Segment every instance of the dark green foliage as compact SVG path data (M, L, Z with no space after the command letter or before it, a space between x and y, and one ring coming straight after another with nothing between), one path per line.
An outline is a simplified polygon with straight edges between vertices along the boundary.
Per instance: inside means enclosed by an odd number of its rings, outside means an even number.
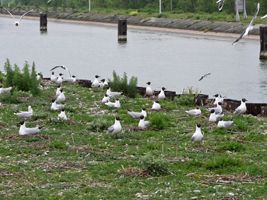
M12 86L13 84L13 79L14 73L11 65L9 60L8 58L4 66L4 67L6 74L6 78L4 84L5 87Z
M221 156L219 157L215 157L209 160L204 163L203 164L206 169L210 170L223 169L229 167L234 167L242 165L241 161L237 159L232 158L227 156Z
M162 130L168 127L169 123L169 120L167 116L161 113L153 113L155 114L151 114L150 120L152 128L158 130Z
M37 79L35 67L35 63L33 61L32 68L32 69L30 77L30 90L33 95L38 95L40 92L39 85L39 81Z
M123 92L123 94L131 98L135 98L137 94L137 78L132 76L128 84L128 78L126 73L123 74L123 77L120 77L114 70L113 73L113 80L111 80L109 81L111 85L111 89L114 91L118 91Z
M243 150L245 150L245 146L240 143L236 142L230 142L226 143L219 147L220 150L229 151L235 152L239 152Z
M170 172L168 168L168 163L162 158L154 158L154 156L150 154L147 154L147 155L143 157L140 159L140 163L142 166L145 172L152 176L162 176L170 174Z
M194 99L194 95L182 95L176 98L176 103L181 106L194 106L195 104Z
M33 63L32 67L32 71L30 75L29 68L29 64L26 62L24 66L22 72L19 67L19 66L15 64L13 69L9 61L8 59L5 64L5 68L6 74L5 78L3 78L4 82L3 84L5 87L9 87L11 86L16 89L22 91L32 91L30 92L34 95L36 95L40 93L39 86L39 82L36 77L35 64Z
M110 122L106 119L102 117L98 117L94 119L95 120L91 122L89 128L89 130L97 132L107 130L107 128L110 126Z

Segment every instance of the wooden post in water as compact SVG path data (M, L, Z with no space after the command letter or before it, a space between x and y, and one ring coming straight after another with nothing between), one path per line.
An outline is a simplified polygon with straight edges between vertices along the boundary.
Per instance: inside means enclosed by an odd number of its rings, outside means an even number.
M260 59L265 60L267 60L267 26L260 26L260 47L261 45L260 50Z
M127 42L127 20L125 19L119 19L118 22L118 42Z
M47 14L41 13L40 16L40 31L43 32L47 32Z

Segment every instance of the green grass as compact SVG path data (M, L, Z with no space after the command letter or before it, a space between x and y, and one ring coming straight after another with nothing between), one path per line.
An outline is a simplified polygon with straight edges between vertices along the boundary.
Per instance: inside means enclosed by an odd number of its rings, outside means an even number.
M168 100L161 101L163 112L150 112L153 101L139 96L134 99L126 97L120 97L122 108L118 110L108 109L100 103L105 91L101 90L95 91L75 85L64 85L65 94L67 98L66 107L66 113L70 119L68 122L57 121L57 112L50 112L50 101L54 95L56 86L50 84L35 98L29 93L13 91L13 96L1 96L0 131L0 199L7 199L146 199L189 199L194 196L203 199L227 199L230 192L234 194L236 199L266 199L267 148L266 129L267 119L248 116L235 116L230 113L226 114L228 119L234 119L234 126L229 130L217 129L215 125L207 122L208 113L202 108L204 115L200 117L188 117L184 111L194 107L191 96L177 97L174 101ZM25 110L29 104L33 107L35 117L27 122L28 126L40 125L44 127L39 135L22 137L18 135L18 128L19 119L12 114L19 110ZM136 130L138 122L127 115L127 109L139 110L143 107L148 109L148 119L153 123L149 130L143 131ZM113 124L115 115L119 115L122 120L123 132L114 137L106 133L106 128ZM205 143L195 144L190 141L197 122L202 124L205 137Z

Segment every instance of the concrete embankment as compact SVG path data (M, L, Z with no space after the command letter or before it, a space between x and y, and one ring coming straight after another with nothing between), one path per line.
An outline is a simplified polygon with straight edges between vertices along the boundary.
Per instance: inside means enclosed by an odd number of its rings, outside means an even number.
M228 33L234 33L238 34L242 32L246 25L238 22L229 22L207 21L200 20L182 19L159 18L153 17L147 17L147 18L139 16L124 16L104 14L90 13L66 12L60 12L48 12L48 16L51 18L70 20L81 21L101 22L106 23L117 23L118 19L127 19L129 25L145 26L154 27L166 28L177 29L190 30L201 31L205 33L207 32ZM249 34L255 35L259 35L259 25L256 25L254 29ZM21 15L25 11L17 9L12 11L14 14ZM32 16L39 16L40 10L36 10L28 15ZM0 14L7 14L5 10L0 10Z

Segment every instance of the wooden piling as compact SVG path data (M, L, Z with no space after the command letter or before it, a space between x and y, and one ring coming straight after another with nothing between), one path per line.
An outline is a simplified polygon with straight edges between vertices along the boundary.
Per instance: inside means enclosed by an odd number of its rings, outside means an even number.
M127 42L127 20L125 19L119 19L118 22L118 42Z
M47 32L47 14L41 13L40 16L40 31L43 32Z
M267 60L267 26L261 26L260 29L260 59L265 60Z

